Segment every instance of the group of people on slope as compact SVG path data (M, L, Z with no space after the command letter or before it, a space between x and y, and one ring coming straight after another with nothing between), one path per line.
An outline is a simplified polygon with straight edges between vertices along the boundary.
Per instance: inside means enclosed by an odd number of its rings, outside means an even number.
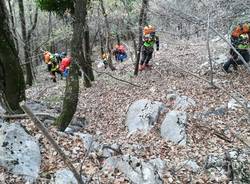
M236 25L230 35L231 39L231 43L232 45L239 53L244 59L244 60L248 63L250 59L248 50L250 47L250 22L246 22ZM240 58L236 52L231 48L230 49L230 56L231 56L228 61L224 64L223 69L225 72L229 73L233 72L229 69L232 64L234 70L237 70L237 65L243 65L244 63Z
M56 82L56 73L57 73L61 76L61 80L63 77L67 77L69 72L69 68L71 63L71 57L66 55L68 54L64 52L58 53L53 54L48 51L45 51L44 54L44 60L47 65L48 72L50 73L52 81L55 82Z
M143 32L143 44L141 48L141 53L142 55L139 66L139 71L141 71L148 67L149 69L151 66L149 63L149 62L153 55L154 49L154 44L156 44L156 49L158 52L159 48L159 39L157 35L156 37L156 32L155 27L151 26L152 25L148 25L144 27ZM114 50L113 48L112 53L114 56L116 61L118 62L122 62L127 58L126 47L122 44L118 43L120 44L115 45ZM107 68L108 62L108 53L104 53L103 55L102 53L102 58L105 68Z
M156 31L154 27L150 25L146 25L143 30L143 44L141 48L141 59L139 65L139 71L143 71L146 68L150 68L151 66L149 63L153 55L154 50L154 46L156 43L156 50L159 51L159 39L156 35ZM230 36L231 38L231 42L233 46L239 53L244 59L248 63L250 59L248 50L250 47L250 22L245 22L235 26ZM48 70L50 73L54 82L56 82L56 73L58 73L63 77L68 75L68 70L71 62L71 58L66 56L66 52L52 54L47 51L44 54L44 58L45 62L48 66ZM236 52L231 48L230 51L230 57L228 61L223 65L223 70L228 73L231 73L230 66L232 65L234 70L237 70L237 66L245 63L241 59ZM117 62L123 62L127 58L126 47L122 44L118 43L114 48L112 52ZM102 55L102 59L105 67L106 68L108 64L108 60L109 56L107 52Z
M232 45L239 53L244 59L248 64L250 60L250 57L248 49L250 49L250 22L243 22L234 27L233 31L232 31L230 36ZM150 68L151 66L149 63L152 57L154 50L154 46L156 43L156 49L158 52L159 48L159 39L157 35L156 37L156 32L154 27L150 25L148 25L144 27L143 34L143 44L141 48L141 59L139 65L139 71L141 71L145 69L146 68ZM223 66L223 70L227 73L231 73L230 66L233 66L233 69L237 71L238 65L243 65L244 63L237 53L233 50L235 49L230 48L230 58L225 63ZM120 59L119 54L121 55L126 52L125 51L125 47L122 45L117 45L114 50L113 53L115 56L116 61L120 61L122 62L124 58ZM104 54L104 61L106 65L107 61L106 59L108 55ZM121 49L118 48L123 48Z

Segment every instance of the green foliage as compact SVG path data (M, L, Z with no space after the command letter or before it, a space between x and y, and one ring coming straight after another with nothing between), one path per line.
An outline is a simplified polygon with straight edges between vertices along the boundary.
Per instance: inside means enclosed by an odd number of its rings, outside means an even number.
M70 10L71 13L75 12L74 11L74 5L73 0L36 0L37 3L41 10L47 11L54 12L58 15L60 15L62 16L66 10Z

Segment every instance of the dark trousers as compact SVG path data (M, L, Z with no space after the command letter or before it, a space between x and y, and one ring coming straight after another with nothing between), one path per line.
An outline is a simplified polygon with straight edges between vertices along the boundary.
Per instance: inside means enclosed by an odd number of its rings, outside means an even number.
M234 70L237 70L237 65L243 65L244 63L239 59L237 54L231 49L230 51L230 55L232 56L224 65L223 67L225 71L229 71L228 70L231 65L233 65ZM250 58L249 54L247 50L240 50L238 51L247 63L248 63Z
M142 57L140 63L142 65L145 63L147 66L149 62L152 57L154 49L153 47L147 47L143 46L142 49Z
M56 82L56 73L60 74L61 76L61 80L63 77L63 73L59 70L54 70L56 71L51 71L52 78L53 82Z
M51 64L47 64L47 69L50 73L51 72L52 64L50 63Z

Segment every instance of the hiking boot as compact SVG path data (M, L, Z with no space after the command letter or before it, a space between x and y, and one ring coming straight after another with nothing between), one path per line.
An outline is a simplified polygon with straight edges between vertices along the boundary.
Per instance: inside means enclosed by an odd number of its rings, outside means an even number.
M140 63L139 67L139 71L140 71L144 70L145 66L146 65L141 65Z
M239 70L238 69L237 66L233 65L234 72L235 71Z
M222 71L226 73L232 73L232 71L224 68L225 67L222 67Z
M150 68L153 66L149 64L145 64L145 67Z

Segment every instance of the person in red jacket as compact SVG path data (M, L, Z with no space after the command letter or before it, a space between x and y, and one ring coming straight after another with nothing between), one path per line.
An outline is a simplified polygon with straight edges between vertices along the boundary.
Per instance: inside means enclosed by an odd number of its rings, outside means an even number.
M68 74L69 67L71 63L72 58L70 57L67 57L63 58L60 64L60 70L64 75L66 78Z

